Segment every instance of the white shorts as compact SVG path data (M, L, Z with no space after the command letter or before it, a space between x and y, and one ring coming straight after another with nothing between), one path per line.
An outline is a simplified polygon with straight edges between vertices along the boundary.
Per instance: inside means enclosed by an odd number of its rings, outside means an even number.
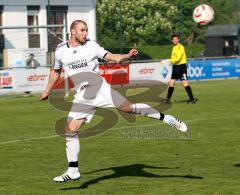
M88 92L91 91L95 92L97 90L95 89L91 89L91 86L86 86L86 88L79 90L77 94L74 97L73 104L71 109L68 115L68 121L80 119L86 119L86 123L89 123L94 115L97 107L105 108L112 107L118 108L119 106L123 104L124 101L126 101L126 98L122 96L119 92L111 88L111 87L103 78L103 82L100 88L96 94L93 93L89 95L88 96Z

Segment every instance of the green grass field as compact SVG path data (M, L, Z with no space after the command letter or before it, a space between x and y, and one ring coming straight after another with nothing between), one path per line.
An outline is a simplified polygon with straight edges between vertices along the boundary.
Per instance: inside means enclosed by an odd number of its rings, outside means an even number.
M187 122L192 134L187 136L180 134L176 136L161 134L154 136L155 134L147 135L146 131L155 132L166 130L170 132L175 131L158 121L137 116L137 123L129 123L121 117L116 126L109 130L95 136L81 139L81 150L79 158L81 173L81 180L64 183L54 183L51 179L66 170L65 144L64 139L56 134L54 127L55 122L60 118L66 115L66 113L55 109L47 102L40 102L37 96L28 97L14 96L0 96L0 166L1 170L0 179L0 194L19 194L23 195L50 194L147 194L240 194L240 188L240 146L239 142L240 132L240 115L239 111L240 105L240 80L222 80L219 81L192 82L193 93L201 100L195 105L189 105L181 101L187 99L185 92L179 84L174 93L174 106L166 112L172 114ZM134 134L130 134L131 130Z

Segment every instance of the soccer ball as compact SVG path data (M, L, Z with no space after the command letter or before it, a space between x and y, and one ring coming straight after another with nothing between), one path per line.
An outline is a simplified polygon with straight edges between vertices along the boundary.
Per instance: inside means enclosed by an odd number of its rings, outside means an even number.
M214 11L211 6L204 4L202 4L198 6L194 9L193 16L193 18L196 23L200 25L206 25L210 22L213 21L214 17Z

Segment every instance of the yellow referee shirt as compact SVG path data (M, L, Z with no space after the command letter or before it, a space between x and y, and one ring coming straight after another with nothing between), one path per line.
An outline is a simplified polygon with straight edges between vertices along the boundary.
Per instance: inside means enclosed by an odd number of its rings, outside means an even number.
M184 46L182 44L178 43L178 44L173 46L172 52L171 54L171 58L170 60L173 65L177 65L186 64L186 54Z

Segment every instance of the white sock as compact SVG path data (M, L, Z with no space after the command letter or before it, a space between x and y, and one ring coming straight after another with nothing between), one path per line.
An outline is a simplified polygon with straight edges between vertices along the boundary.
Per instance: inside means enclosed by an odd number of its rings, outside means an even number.
M73 136L67 135L66 136L66 151L67 159L69 163L72 162L77 162L78 160L78 156L80 149L80 144L79 139L77 134ZM72 169L70 170L73 170L77 168L78 170L78 167L68 167Z
M79 172L79 168L77 167L69 167L68 170L68 172L75 173L75 172Z
M159 120L163 120L164 122L164 118L165 118L163 113L161 113L155 109L146 104L140 103L135 103L137 104L133 104L133 113L152 118Z

